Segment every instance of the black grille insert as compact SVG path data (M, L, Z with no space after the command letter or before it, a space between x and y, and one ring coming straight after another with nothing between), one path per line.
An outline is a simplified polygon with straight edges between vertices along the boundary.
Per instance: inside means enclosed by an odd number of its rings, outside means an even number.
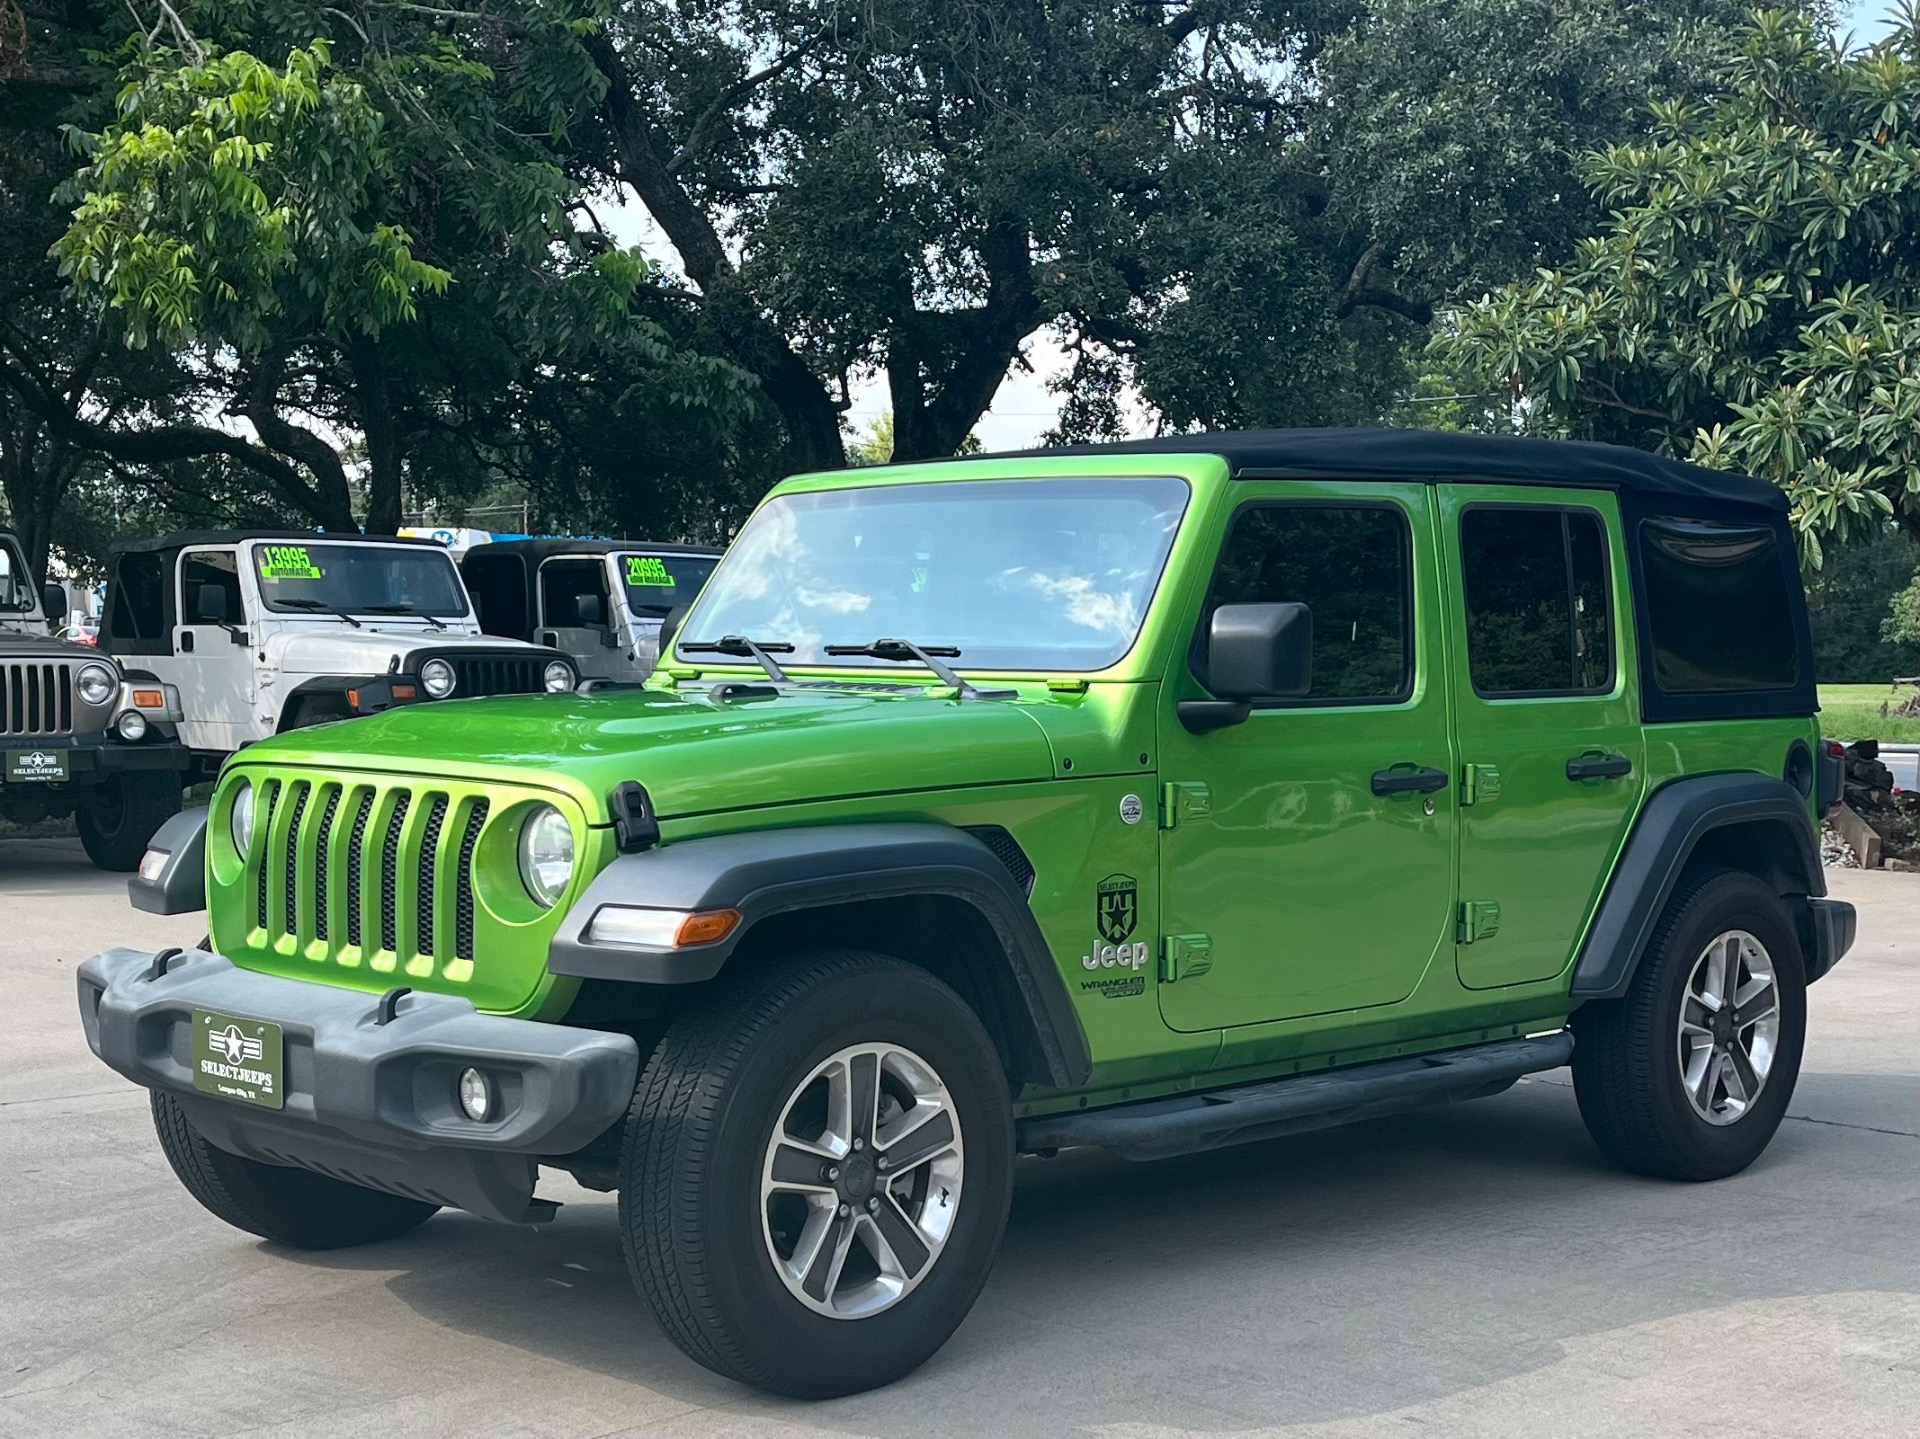
M433 795L430 800L418 856L416 882L416 936L417 952L422 955L436 954L434 911L435 889L435 862L442 829L448 806L446 795Z
M395 953L398 949L397 906L398 856L403 825L411 800L411 792L399 791L386 830L381 859L381 945L384 950Z
M297 877L301 822L311 794L311 785L301 780L291 786L292 806L284 854L284 919L281 932L298 935L297 889Z
M483 798L475 802L470 812L461 842L455 875L456 893L455 917L456 921L455 958L470 960L474 957L474 897L472 879L472 865L477 844L489 807L489 802Z
M261 833L258 852L264 857L255 872L256 886L256 924L264 931L269 925L269 892L271 865L266 860L268 843L281 786L279 780L267 780L263 786L264 794L257 795L255 805L255 822Z
M339 786L329 786L327 799L322 812L315 850L315 935L319 941L329 940L329 895L328 884L330 835L342 794Z
M365 791L360 798L349 835L347 853L348 878L347 889L347 943L358 948L362 941L362 913L364 840L374 801L372 791Z

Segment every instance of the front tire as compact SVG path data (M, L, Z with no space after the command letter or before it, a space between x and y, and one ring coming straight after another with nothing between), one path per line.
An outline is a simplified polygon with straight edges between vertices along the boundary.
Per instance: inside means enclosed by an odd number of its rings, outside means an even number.
M170 771L128 771L111 777L90 789L76 808L76 826L86 854L99 869L118 872L134 872L157 829L181 809L182 786L179 775Z
M1709 870L1684 879L1664 912L1625 997L1588 1004L1574 1015L1573 1081L1582 1117L1597 1145L1621 1166L1648 1175L1690 1181L1719 1179L1743 1171L1764 1150L1784 1117L1800 1068L1806 1024L1804 965L1797 933L1784 903L1772 888L1750 874Z
M174 1096L154 1091L151 1105L156 1132L171 1167L189 1193L214 1216L237 1228L298 1250L325 1250L393 1239L408 1233L437 1212L438 1206L341 1182L303 1169L264 1164L215 1147L195 1128Z
M623 1140L619 1204L623 1245L631 1274L669 1336L692 1358L729 1378L794 1397L825 1398L871 1389L905 1376L939 1349L967 1314L983 1287L1004 1231L1012 1190L1012 1108L1001 1060L977 1017L951 989L921 969L883 956L842 950L761 969L719 989L704 1008L672 1025L641 1078Z

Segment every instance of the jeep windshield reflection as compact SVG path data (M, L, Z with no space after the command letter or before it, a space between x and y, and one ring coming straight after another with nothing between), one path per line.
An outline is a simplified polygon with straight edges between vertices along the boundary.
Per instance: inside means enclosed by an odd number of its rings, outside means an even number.
M269 609L280 613L324 615L330 611L350 614L419 615L441 618L464 617L468 612L467 596L450 555L442 549L428 547L261 542L254 547L253 560L263 601Z
M683 648L733 635L794 647L782 664L888 667L872 657L828 655L825 647L899 638L925 648L953 647L961 668L1027 671L1094 671L1113 665L1132 648L1190 494L1185 480L1167 477L934 482L787 494L762 505L734 541L681 630L676 655L711 662L709 654Z

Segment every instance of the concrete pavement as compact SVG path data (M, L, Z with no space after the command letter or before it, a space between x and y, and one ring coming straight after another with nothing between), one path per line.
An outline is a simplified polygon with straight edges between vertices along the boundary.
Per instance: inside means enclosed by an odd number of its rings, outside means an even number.
M1833 892L1863 906L1860 946L1811 996L1811 1037L1799 1091L1774 1146L1748 1174L1713 1186L1678 1186L1621 1175L1603 1164L1580 1125L1564 1070L1471 1105L1181 1161L1133 1167L1091 1152L1023 1162L1009 1239L981 1302L944 1352L910 1379L876 1394L812 1406L771 1399L715 1378L682 1357L657 1330L625 1278L610 1198L545 1178L541 1192L568 1202L552 1226L515 1230L445 1213L396 1244L309 1257L274 1248L218 1223L179 1189L152 1139L143 1095L91 1059L74 1013L73 972L80 959L113 943L192 943L202 923L134 914L120 879L93 872L73 841L0 842L0 1411L0 1435L934 1434L939 1435L1368 1435L1908 1434L1920 1427L1920 876L1830 871Z

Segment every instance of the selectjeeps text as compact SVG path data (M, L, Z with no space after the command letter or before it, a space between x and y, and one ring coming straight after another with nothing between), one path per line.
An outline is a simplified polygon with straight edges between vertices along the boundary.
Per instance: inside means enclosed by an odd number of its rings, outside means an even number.
M1809 637L1784 497L1769 485L1607 446L1381 430L1238 434L804 476L777 487L742 528L646 686L410 708L262 740L228 761L209 809L169 823L132 884L144 907L209 914L202 950L100 954L78 976L85 1033L102 1060L150 1090L161 1145L191 1195L239 1228L302 1248L393 1238L449 1204L508 1223L544 1220L542 1165L615 1192L631 1275L676 1343L712 1370L791 1395L834 1395L888 1382L928 1358L963 1319L985 1282L1008 1215L1015 1155L1087 1144L1152 1159L1499 1091L1525 1074L1571 1063L1580 1112L1604 1151L1639 1172L1702 1181L1738 1173L1768 1144L1793 1091L1806 1029L1806 991L1850 945L1853 910L1825 898L1814 820L1840 778L1817 731Z

